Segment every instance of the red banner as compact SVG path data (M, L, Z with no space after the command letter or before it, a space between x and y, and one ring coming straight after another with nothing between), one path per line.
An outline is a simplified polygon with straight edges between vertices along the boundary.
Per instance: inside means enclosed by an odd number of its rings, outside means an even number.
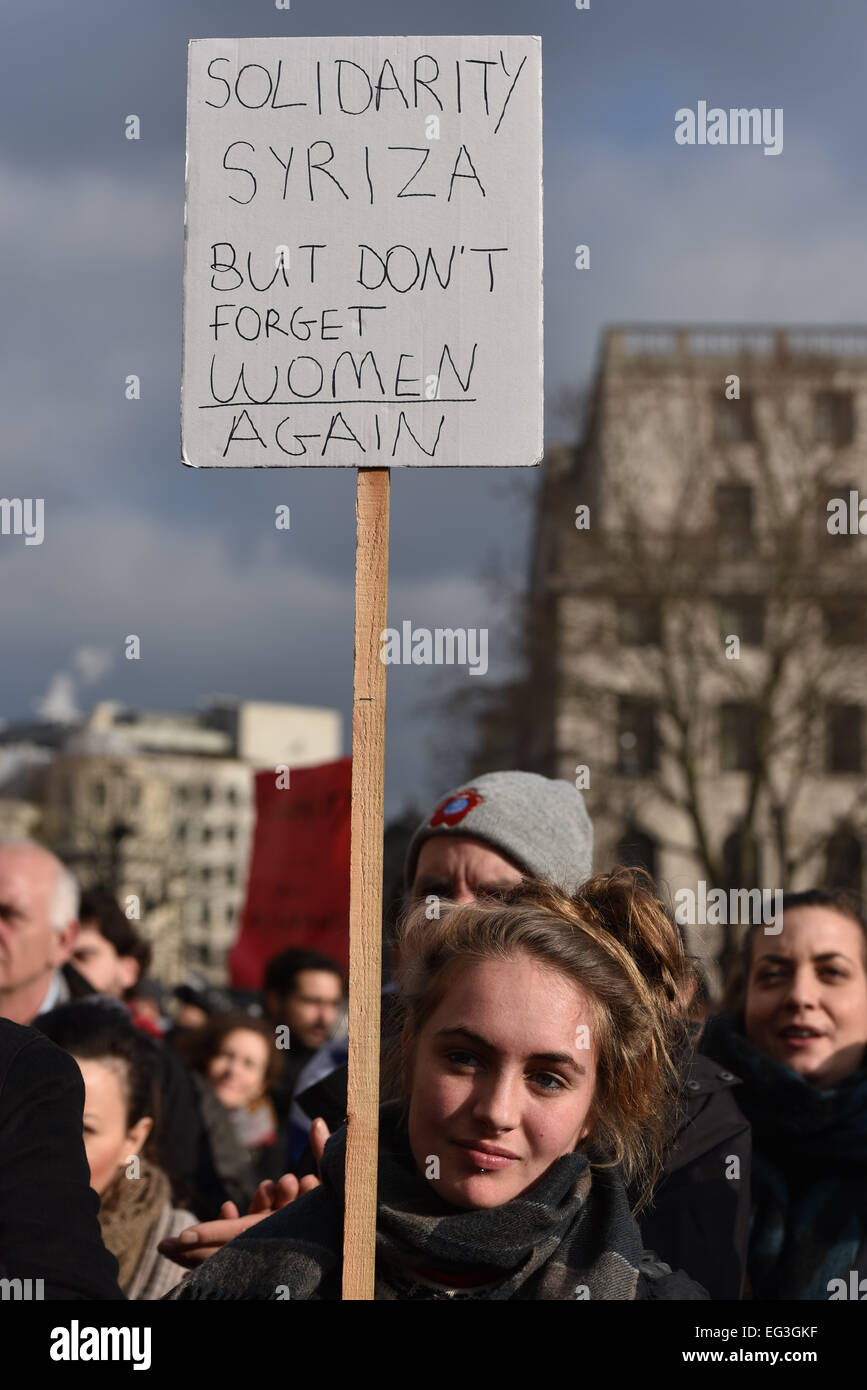
M261 989L265 962L288 947L305 946L319 950L336 961L346 974L348 968L349 910L351 757L317 767L291 770L289 787L278 787L279 774L269 770L256 774L257 817L251 857L247 893L238 939L229 956L231 983L238 988Z

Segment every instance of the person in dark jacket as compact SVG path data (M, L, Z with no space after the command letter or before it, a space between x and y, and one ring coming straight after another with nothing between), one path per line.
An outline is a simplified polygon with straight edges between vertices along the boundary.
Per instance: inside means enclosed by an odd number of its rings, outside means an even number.
M733 1093L753 1130L752 1219L749 1252L749 1293L754 1299L823 1300L854 1297L867 1275L867 925L855 906L843 895L814 890L784 896L781 928L751 927L745 938L735 1011L707 1022L700 1046L717 1065L737 1072L743 1082Z
M44 847L27 840L0 840L0 973L0 1016L25 1025L37 1025L40 1017L60 1005L94 995L94 989L69 960L78 939L79 892L75 879L58 858ZM177 1203L189 1207L201 1220L216 1216L224 1202L235 1194L226 1189L215 1167L208 1133L202 1121L199 1096L190 1071L166 1047L159 1048L160 1104L165 1120L160 1133L160 1163L171 1179Z
M402 930L399 987L405 1019L399 1061L403 1098L381 1107L375 1298L385 1300L633 1300L651 1297L708 1298L686 1273L675 1275L647 1251L630 1210L624 1177L647 1196L661 1166L671 1099L677 1088L676 1053L685 1028L680 998L687 976L678 932L653 894L622 872L589 880L573 897L551 885L523 882L496 901L448 906L437 921L418 908ZM227 1245L167 1296L174 1300L226 1299L313 1300L341 1297L345 1126L325 1145L321 1185Z
M91 1188L82 1132L85 1092L81 1074L73 1059L35 1030L0 1018L0 1279L22 1282L20 1295L60 1300L122 1300L117 1281L118 1263L103 1245L98 1219L99 1200Z

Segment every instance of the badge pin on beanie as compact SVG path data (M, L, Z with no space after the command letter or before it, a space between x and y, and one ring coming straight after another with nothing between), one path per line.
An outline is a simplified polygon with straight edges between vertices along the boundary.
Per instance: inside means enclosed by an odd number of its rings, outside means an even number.
M451 828L460 823L474 808L482 803L484 798L472 788L449 798L438 807L431 818L429 823L431 827L445 825Z

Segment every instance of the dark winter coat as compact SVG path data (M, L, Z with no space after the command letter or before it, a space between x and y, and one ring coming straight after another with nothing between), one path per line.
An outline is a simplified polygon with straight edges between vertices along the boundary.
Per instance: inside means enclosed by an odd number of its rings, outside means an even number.
M741 1016L728 1015L709 1020L700 1045L720 1066L736 1068L743 1081L736 1093L739 1105L752 1125L753 1147L751 1190L753 1211L749 1251L749 1285L756 1299L826 1301L833 1295L848 1297L851 1285L867 1275L867 1068L855 1072L823 1091L748 1041ZM846 1293L838 1292L842 1280Z
M90 1176L83 1140L84 1083L75 1060L35 1030L0 1018L0 1278L8 1280L44 1280L42 1291L46 1300L120 1300L123 1296L117 1284L117 1262L104 1246L98 1221L99 1199L90 1187Z
M738 1077L726 1067L696 1052L686 1056L682 1070L683 1114L651 1205L637 1216L644 1242L674 1268L682 1268L707 1289L713 1300L737 1300L743 1296L749 1242L751 1147L750 1125L736 1102L740 1086Z

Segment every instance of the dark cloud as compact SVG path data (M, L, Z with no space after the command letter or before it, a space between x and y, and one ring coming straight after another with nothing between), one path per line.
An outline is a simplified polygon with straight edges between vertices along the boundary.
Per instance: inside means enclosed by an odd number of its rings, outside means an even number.
M604 323L619 319L864 320L861 247L865 211L861 162L865 13L845 0L735 0L712 6L689 0L594 0L586 13L564 0L535 4L480 0L436 5L293 0L289 11L217 0L84 0L79 4L32 0L6 11L0 67L0 262L4 270L4 347L0 399L4 428L4 494L46 498L46 544L25 550L16 538L0 538L4 667L0 714L21 716L82 645L116 650L126 631L147 633L141 664L119 662L93 688L98 695L165 707L188 705L208 690L350 708L354 475L342 470L203 474L183 469L178 455L186 56L188 38L226 34L465 32L542 32L545 82L546 370L549 439L565 426L552 409L560 386L588 378ZM392 489L392 597L414 621L469 626L495 620L482 576L494 553L514 573L524 566L537 473L396 471ZM674 146L674 110L702 98L722 104L785 107L785 150L777 159L752 149L698 150ZM427 773L431 672L392 670L389 699L389 807L411 797ZM274 506L292 506L292 532L274 533ZM131 113L142 119L142 140L125 141L122 122ZM142 379L141 401L124 400L124 380L132 372ZM591 244L591 271L574 270L574 246Z

